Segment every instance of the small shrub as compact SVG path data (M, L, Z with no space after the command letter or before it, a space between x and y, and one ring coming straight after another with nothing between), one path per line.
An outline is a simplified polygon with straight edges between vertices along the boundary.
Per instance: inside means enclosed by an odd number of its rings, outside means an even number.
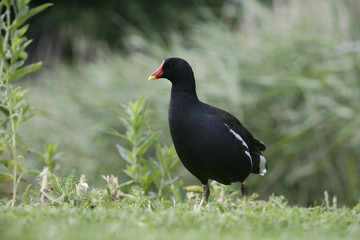
M155 132L150 130L144 131L142 128L145 123L144 118L152 112L147 109L148 104L146 99L142 96L138 101L124 105L122 110L115 110L119 118L126 128L125 133L120 133L114 129L104 129L106 133L116 136L125 141L123 145L117 144L116 147L122 159L126 161L126 167L123 171L131 180L120 186L124 189L130 186L135 185L140 186L142 190L157 198L166 197L170 192L177 200L181 200L180 194L178 189L182 184L179 177L173 177L172 174L180 162L176 154L174 147L161 144L156 140L161 131ZM155 150L156 157L146 157L146 154L150 149Z

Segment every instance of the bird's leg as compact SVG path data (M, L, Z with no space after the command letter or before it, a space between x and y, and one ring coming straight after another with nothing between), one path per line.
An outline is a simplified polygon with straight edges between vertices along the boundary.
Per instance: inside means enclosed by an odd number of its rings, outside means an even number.
M208 185L207 183L202 185L203 187L203 192L201 201L199 205L199 207L205 205L208 200L210 194L210 190Z
M241 189L242 195L245 201L247 200L247 197L249 192L249 188L247 184L246 185L246 181L243 181L241 184Z

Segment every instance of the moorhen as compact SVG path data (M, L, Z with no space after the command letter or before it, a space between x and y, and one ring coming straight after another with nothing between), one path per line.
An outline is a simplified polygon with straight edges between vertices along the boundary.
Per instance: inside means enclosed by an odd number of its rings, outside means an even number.
M168 117L171 136L177 153L184 166L197 178L200 180L203 186L203 193L200 205L203 205L208 199L210 192L208 185L208 180L211 179L223 184L228 185L234 182L242 182L241 191L244 197L248 194L248 188L245 179L252 173L263 175L266 173L267 166L266 161L261 152L265 150L266 148L263 142L256 138L242 125L239 120L229 113L221 109L209 105L200 101L197 96L196 92L194 75L191 66L184 60L180 58L168 58L163 61L161 65L148 79L150 81L160 78L165 78L171 81L172 85Z

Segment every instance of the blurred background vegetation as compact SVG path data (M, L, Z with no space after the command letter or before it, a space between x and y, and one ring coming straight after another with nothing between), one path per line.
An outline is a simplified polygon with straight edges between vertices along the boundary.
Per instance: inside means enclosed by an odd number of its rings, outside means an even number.
M31 144L27 159L35 158L31 152L42 152L47 142L55 142L62 153L58 173L65 174L72 172L85 175L90 185L102 184L101 175L114 174L122 181L128 180L122 170L125 164L120 158L115 146L119 140L103 132L103 128L114 128L120 132L124 130L112 109L128 101L134 101L144 96L148 99L150 108L156 112L147 118L148 127L163 132L160 137L165 142L171 143L167 121L167 110L170 93L170 83L164 79L149 84L146 79L166 57L177 56L186 59L193 67L197 81L198 94L201 100L229 111L239 118L254 134L266 143L269 170L265 177L254 175L249 178L251 189L265 199L272 193L286 196L291 203L306 206L320 203L326 189L331 196L337 196L338 203L353 206L360 198L360 22L360 1L356 0L265 0L221 0L184 1L166 0L102 1L63 0L54 2L54 6L31 20L28 38L35 39L30 48L30 61L42 60L46 67L22 83L31 90L27 94L30 104L41 113L23 125L21 135ZM199 183L181 166L177 173L183 177L185 185ZM35 7L44 1L34 0L30 3ZM33 160L34 167L42 168L38 162Z

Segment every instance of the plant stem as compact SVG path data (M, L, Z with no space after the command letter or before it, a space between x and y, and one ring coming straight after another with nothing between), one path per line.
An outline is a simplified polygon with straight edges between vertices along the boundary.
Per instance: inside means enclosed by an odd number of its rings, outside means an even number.
M4 64L2 60L0 63L0 86L3 86L4 85L3 80L3 68Z
M12 106L8 102L9 114L11 125L12 143L12 144L11 148L13 157L13 165L14 163L13 170L13 193L12 204L10 205L14 206L16 201L16 195L18 182L17 179L17 161L18 155L17 157L16 142L16 134L14 121L12 109Z
M8 83L4 78L3 73L4 69L4 65L5 63L3 61L6 61L6 55L8 44L10 32L10 7L6 7L6 22L5 35L3 43L3 49L5 58L3 60L1 63L0 70L0 75L1 73L0 79L1 85L5 85L5 90L4 92L9 112L9 116L11 127L11 148L13 159L13 193L11 206L14 206L16 202L17 184L18 186L17 176L18 158L16 146L16 132L13 111L12 107L11 98L8 93L8 92L10 88Z

